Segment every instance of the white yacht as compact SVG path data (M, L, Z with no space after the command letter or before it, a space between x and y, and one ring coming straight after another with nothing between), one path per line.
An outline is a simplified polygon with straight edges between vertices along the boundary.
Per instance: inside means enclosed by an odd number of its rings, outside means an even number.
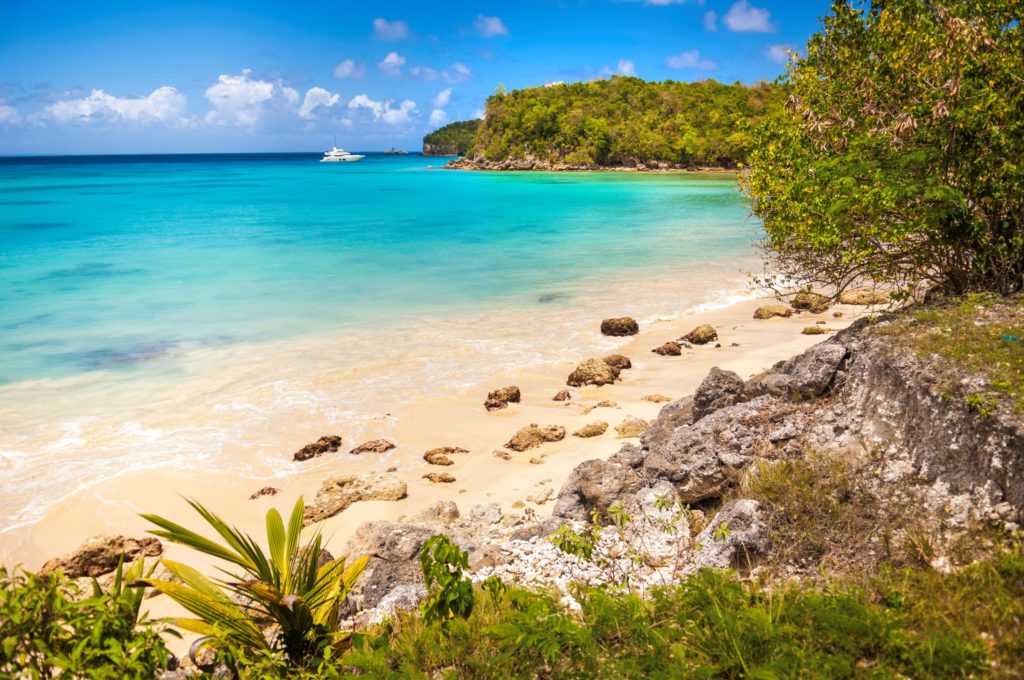
M320 162L349 162L362 160L366 156L357 154L353 154L343 149L333 145L330 150L326 152Z

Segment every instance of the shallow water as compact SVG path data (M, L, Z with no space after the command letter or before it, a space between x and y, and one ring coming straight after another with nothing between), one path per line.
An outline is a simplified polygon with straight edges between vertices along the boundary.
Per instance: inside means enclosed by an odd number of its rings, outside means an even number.
M372 156L357 164L318 164L316 155L283 155L0 159L0 501L0 533L36 520L54 501L119 473L162 464L245 470L264 475L288 475L280 432L340 425L352 436L396 402L476 384L495 371L573 359L617 344L592 332L601 316L629 314L642 318L678 314L701 304L723 304L744 293L743 271L757 266L752 244L759 229L729 175L594 173L470 173L439 170L442 158Z

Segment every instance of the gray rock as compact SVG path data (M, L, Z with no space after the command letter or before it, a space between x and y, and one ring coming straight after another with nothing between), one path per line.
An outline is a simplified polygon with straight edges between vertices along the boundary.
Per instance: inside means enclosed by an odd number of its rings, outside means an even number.
M767 523L760 505L756 500L740 499L728 502L715 516L708 525L696 538L696 544L701 547L695 556L694 564L696 568L742 568L750 565L759 553L764 553L770 546Z
M720 409L744 401L744 382L739 375L731 371L726 371L714 366L697 389L693 398L693 421L697 421L708 414Z
M501 506L497 503L481 503L473 505L470 509L469 517L471 521L484 524L496 524L500 522L502 518Z
M451 501L439 501L418 512L411 520L415 522L436 522L444 524L449 524L460 518L460 512L455 502Z
M596 460L590 460L582 463L575 468L559 492L553 512L553 516L584 521L590 520L592 512L604 513L611 504L626 494L632 493L643 487L643 481L633 468L615 462Z
M739 479L741 473L753 460L755 433L747 423L758 416L759 409L766 407L770 397L762 397L754 401L721 409L692 424L676 428L668 439L662 443L650 447L641 467L641 474L648 479L666 479L674 483L683 503L690 503L719 496Z
M641 442L645 448L649 449L657 447L667 441L677 427L691 423L693 419L694 400L692 396L687 396L668 404L662 408L658 415L650 424L648 428L641 437Z
M410 611L416 609L427 594L426 588L421 584L398 585L384 596L370 612L365 624L371 626L380 624L385 620L394 616L397 611Z
M824 395L833 385L833 380L847 355L847 349L837 342L827 341L810 348L801 354L785 362L779 372L790 377L792 381L789 391L789 397L795 400L810 399Z
M351 612L375 607L398 586L423 586L422 574L418 560L419 553L427 539L438 532L430 528L416 525L385 521L371 521L361 525L345 547L344 554L353 559L363 556L371 557L349 596L347 609Z

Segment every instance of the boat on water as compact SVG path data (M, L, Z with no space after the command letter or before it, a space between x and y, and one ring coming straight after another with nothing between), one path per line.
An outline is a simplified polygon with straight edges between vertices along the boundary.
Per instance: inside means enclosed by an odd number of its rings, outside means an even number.
M326 152L320 162L348 162L359 161L365 158L365 155L354 154L336 146L332 146L330 150Z
M404 150L400 150L396 148L393 147L384 153L391 155L406 155L410 152Z

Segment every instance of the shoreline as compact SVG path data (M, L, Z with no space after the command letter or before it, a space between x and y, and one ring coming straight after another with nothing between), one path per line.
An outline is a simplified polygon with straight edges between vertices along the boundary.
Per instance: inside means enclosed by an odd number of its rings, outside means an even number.
M864 308L836 306L845 313L840 320L827 313L755 321L751 314L767 299L755 299L709 310L694 306L694 312L644 324L639 332L614 351L630 356L635 368L623 372L623 381L610 386L573 389L574 399L566 403L550 401L555 393L566 388L565 378L579 361L498 371L481 383L439 396L424 396L404 402L395 398L393 408L371 419L359 439L388 438L399 446L386 454L350 455L348 440L342 450L298 465L294 472L271 476L246 474L245 469L234 472L208 472L165 467L125 473L75 493L48 510L42 519L28 527L19 541L6 540L0 559L33 569L51 557L69 552L93 535L107 533L142 536L149 527L137 514L150 511L193 526L196 518L181 498L193 496L243 529L259 535L267 507L289 507L300 494L310 503L324 478L397 468L396 474L408 484L408 496L401 501L363 501L322 523L328 547L338 551L363 521L409 516L439 500L455 500L463 509L480 502L499 502L504 512L514 512L512 505L521 502L540 516L550 514L552 503L536 504L525 499L548 488L555 494L576 464L591 458L605 458L633 439L618 439L613 429L628 415L651 421L664 405L642 400L647 395L662 394L674 400L692 392L713 365L721 366L747 377L820 341L822 337L801 335L801 329L822 319L837 330L851 323ZM531 423L565 426L567 438L502 460L492 455L520 428ZM705 322L718 327L722 348L696 347L679 357L662 357L649 351ZM482 405L488 391L511 384L521 387L523 402L489 413ZM454 465L440 469L421 460L423 451L439 446L461 446L470 452L456 456ZM575 438L570 433L597 419L610 424L606 434L592 439ZM457 478L454 484L434 484L421 478L426 472L447 471ZM277 496L249 500L249 495L266 485L281 488ZM601 408L584 415L582 410L608 398L620 408ZM196 559L177 546L167 546L168 557ZM597 336L600 319L592 320L593 333ZM531 457L543 460L543 464L531 464Z
M670 173L738 174L743 169L715 166L688 166L651 160L651 165L642 162L631 166L621 165L604 165L574 164L526 159L507 159L500 161L477 160L461 157L446 162L442 169L488 172L605 172Z

